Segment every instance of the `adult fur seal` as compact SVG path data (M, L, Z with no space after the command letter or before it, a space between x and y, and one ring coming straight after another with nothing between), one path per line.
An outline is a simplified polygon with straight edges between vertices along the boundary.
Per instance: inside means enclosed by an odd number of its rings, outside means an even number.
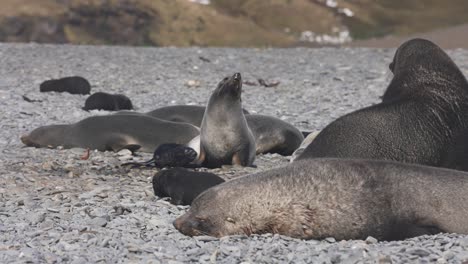
M95 149L102 151L110 150L117 151L126 148L134 151L153 152L160 144L169 143L185 144L195 137L199 134L199 129L189 124L165 121L142 115L110 115L106 116L95 116L87 118L74 124L66 125L52 125L40 127L34 130L28 135L21 137L22 142L28 146L41 147L55 147L62 146L65 148L70 148L77 147Z
M73 76L69 77L65 77L60 79L54 79L45 81L40 84L40 92L67 92L73 94L89 94L91 89L90 83L84 78L79 76Z
M228 235L274 233L302 239L321 239L332 236L338 240L361 239L372 236L380 240L397 240L427 234L433 234L441 232L468 234L468 210L466 210L466 198L468 194L468 173L459 171L418 165L378 160L323 159L319 158L294 162L284 167L238 178L208 189L194 200L188 212L175 220L173 225L181 232L189 236L204 235L219 237Z
M111 94L103 92L97 92L86 98L85 105L82 109L87 111L96 109L97 110L117 111L120 110L129 110L133 109L133 105L131 101L127 96L120 94Z
M162 107L146 113L148 115L165 120L176 122L182 122L189 123L200 128L206 108L205 106L189 105L174 105L172 106L168 106ZM247 110L243 109L243 113L248 116L249 112Z
M255 159L256 151L255 140L245 118L242 109L241 97L242 89L242 80L240 72L233 75L234 76L224 78L218 85L210 97L204 114L200 130L200 156L199 161L205 167L218 167L227 164L246 166L252 166Z
M468 83L464 76L447 54L435 44L427 40L419 39L413 39L401 45L397 50L390 66L394 76L383 96L382 103L353 112L337 119L322 130L319 134L297 159L298 160L320 157L361 158L390 160L434 166L445 166L449 168L455 168L458 164L444 164L450 148L455 142L456 136L468 128Z
M190 205L197 196L204 191L214 186L225 182L222 178L212 173L204 172L195 172L180 168L173 168L171 169L163 170L157 173L153 178L152 182L155 195L161 197L171 197L171 203L178 205Z

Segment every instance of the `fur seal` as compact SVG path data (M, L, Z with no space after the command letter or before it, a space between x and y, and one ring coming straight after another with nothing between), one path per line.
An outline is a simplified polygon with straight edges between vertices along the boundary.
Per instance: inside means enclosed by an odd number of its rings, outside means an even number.
M181 144L171 143L166 143L158 146L154 152L153 157L151 160L144 162L130 162L122 164L121 166L125 166L132 165L134 169L134 167L151 167L153 166L158 168L171 167L190 167L192 162L197 158L198 152L191 148Z
M165 120L176 122L182 122L189 123L195 126L200 127L202 122L203 116L205 112L206 108L205 106L189 105L174 105L162 107L146 113L145 114L158 118ZM244 116L250 114L247 110L243 109Z
M82 109L87 111L96 109L97 110L117 111L120 110L132 110L133 106L131 100L127 96L120 94L111 94L103 92L96 92L88 97L85 102L85 105Z
M274 233L302 239L321 239L332 236L338 240L361 239L371 236L381 240L398 240L421 235L443 232L468 234L468 210L466 210L466 198L468 194L468 173L454 170L388 161L323 158L297 161L283 167L234 179L208 189L194 200L188 212L176 219L173 225L183 234L191 236L204 235L219 237L228 235Z
M297 159L298 160L321 157L380 159L422 164L439 167L455 168L457 164L442 164L448 152L448 147L455 144L456 136L468 128L468 82L460 70L445 52L432 42L422 39L412 39L401 45L397 50L392 62L389 66L394 76L385 92L381 103L353 112L337 119L322 130L319 134Z
M197 196L204 191L216 185L223 183L224 179L212 173L204 172L195 172L180 168L173 168L171 169L163 170L154 175L152 182L155 195L161 197L171 197L171 203L178 205L190 205Z
M233 76L224 78L210 96L202 121L200 131L200 154L199 161L203 166L212 168L224 165L231 165L252 166L255 159L256 152L255 139L248 125L242 110L241 94L242 92L242 79L240 73L235 73Z
M89 94L91 89L91 85L85 78L78 76L73 76L69 77L65 77L60 79L53 79L45 81L40 84L40 92L67 92L71 94Z
M21 136L21 140L26 146L41 147L50 147L54 148L60 146L67 148L72 148L77 147L95 149L102 151L110 150L117 151L126 148L133 151L153 152L160 144L169 143L186 144L200 133L198 128L189 124L165 121L142 115L121 115L93 116L80 121L74 124L66 125L52 125L40 127L34 130L29 135Z

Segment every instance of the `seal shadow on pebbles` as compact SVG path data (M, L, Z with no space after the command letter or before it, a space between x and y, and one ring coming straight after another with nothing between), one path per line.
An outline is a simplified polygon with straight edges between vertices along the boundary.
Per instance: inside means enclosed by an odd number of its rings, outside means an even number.
M40 92L67 92L71 94L89 94L91 89L91 85L85 78L78 76L73 76L69 77L66 77L58 79L53 79L45 81L40 84Z
M188 211L174 221L174 226L182 233L189 236L206 235L217 237L232 235L274 233L301 239L323 239L327 237L333 237L338 240L361 239L371 236L381 240L398 240L421 235L443 232L468 234L468 214L465 199L468 195L468 173L454 170L419 165L377 160L362 160L323 158L296 161L284 167L240 177L210 188L196 197Z
M34 130L29 134L21 137L21 141L27 146L40 147L50 147L54 148L60 146L67 148L77 147L95 149L102 151L110 150L114 151L118 151L125 148L134 151L153 152L159 145L167 143L186 144L192 139L199 135L199 129L191 124L183 123L171 122L143 115L136 115L132 114L126 115L122 114L120 115L94 116L80 121L74 124L66 125L52 125L40 127Z
M432 42L421 39L413 39L402 44L397 50L392 62L389 67L394 76L385 92L381 103L353 112L337 119L324 128L296 160L300 160L321 157L358 158L390 160L451 168L455 168L460 164L451 164L445 161L450 153L450 146L456 145L456 136L468 129L468 82L457 66L444 51ZM458 161L452 157L452 161Z

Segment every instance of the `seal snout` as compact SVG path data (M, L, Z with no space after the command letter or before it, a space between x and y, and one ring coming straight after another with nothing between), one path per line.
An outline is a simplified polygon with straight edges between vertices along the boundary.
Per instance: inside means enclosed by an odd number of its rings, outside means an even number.
M241 79L241 74L240 73L236 73L233 75L233 79L236 81L241 81L242 77Z
M192 220L191 222L187 214L184 214L176 219L173 223L174 227L178 230L183 234L189 236L193 236L194 234L193 226L195 226L195 225Z
M28 146L32 144L31 139L30 141L29 135L23 135L20 137L20 141L21 140L23 144L28 145Z

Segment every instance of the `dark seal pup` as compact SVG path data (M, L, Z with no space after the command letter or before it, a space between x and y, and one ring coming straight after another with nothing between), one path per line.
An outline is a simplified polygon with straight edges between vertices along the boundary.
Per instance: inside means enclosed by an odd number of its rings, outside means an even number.
M92 116L74 124L66 125L52 125L40 127L34 130L28 135L21 137L21 141L28 146L39 147L50 147L54 148L60 146L67 148L72 148L77 147L95 149L102 151L110 150L114 151L118 151L125 148L134 151L153 152L160 144L169 143L186 144L193 138L198 136L199 132L198 128L189 124L166 121L142 115L125 115Z
M468 83L464 76L456 65L445 52L432 42L421 39L413 39L401 45L397 50L390 66L394 76L382 98L382 103L356 111L339 118L323 129L315 139L296 160L323 157L361 158L391 160L409 163L415 163L439 167L455 168L458 164L443 164L450 147L455 144L456 136L468 128Z
M321 239L332 236L338 240L361 239L372 236L380 240L398 240L421 235L443 232L468 234L468 213L466 199L468 195L468 173L454 170L379 160L319 159L300 160L284 167L238 178L208 189L194 200L188 212L175 220L174 225L183 234L191 236L204 235L219 237L228 235L274 233L302 239Z
M111 94L103 92L97 92L86 98L85 105L82 109L87 111L96 109L97 110L117 111L120 110L133 110L133 105L131 101L127 96L120 94Z
M133 168L142 167L155 167L159 168L170 167L190 167L192 162L197 158L198 154L195 150L191 148L184 145L172 143L166 143L158 146L154 152L151 160L144 162L130 162L122 164L121 166L132 166Z
M45 81L40 84L40 92L67 92L71 94L89 94L91 89L91 85L85 78L78 76L73 76L69 77L65 77L60 79L54 79Z
M240 72L233 75L233 76L224 78L210 96L202 122L200 130L200 154L199 161L203 166L212 168L224 165L231 165L252 166L255 159L256 151L255 140L251 131L248 126L244 115L242 109L241 95L242 91L242 80Z
M180 168L173 168L171 169L163 170L157 173L153 178L152 182L155 195L161 197L171 197L171 203L178 205L190 205L197 196L204 191L216 185L223 183L225 181L215 174L206 172L195 172Z
M189 123L200 128L206 108L205 106L189 105L173 105L169 106L162 107L146 113L145 114L158 118L165 120L176 122L182 122ZM244 114L247 115L250 113L247 110L243 109Z

